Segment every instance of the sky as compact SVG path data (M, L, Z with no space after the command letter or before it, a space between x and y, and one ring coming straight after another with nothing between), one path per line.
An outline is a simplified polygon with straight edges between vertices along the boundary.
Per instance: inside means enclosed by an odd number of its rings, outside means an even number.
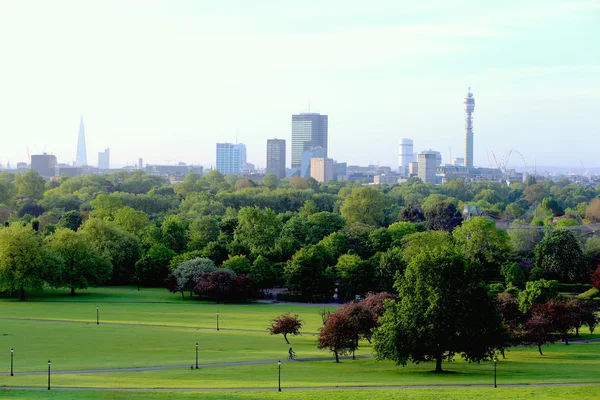
M0 0L0 163L27 161L27 154L52 153L62 162L74 162L80 115L85 120L88 162L95 165L98 152L110 147L112 166L132 164L141 156L149 164L185 163L214 166L216 142L238 142L247 144L248 161L264 168L267 138L286 138L290 165L291 115L309 110L329 115L329 156L341 162L398 166L398 144L403 137L413 138L416 151L431 149L441 151L444 161L464 155L464 98L470 86L476 101L474 117L475 164L483 166L504 162L519 169L539 165L600 167L600 0L506 0L502 1L310 0L164 0L43 1Z

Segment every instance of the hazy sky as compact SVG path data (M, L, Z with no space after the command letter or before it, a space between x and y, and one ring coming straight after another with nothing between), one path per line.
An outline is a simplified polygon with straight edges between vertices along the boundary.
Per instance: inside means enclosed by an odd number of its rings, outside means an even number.
M444 159L464 156L464 114L462 101L470 85L475 95L475 164L488 166L486 149L493 150L499 161L512 147L520 151L528 165L580 165L580 158L588 168L600 166L600 0L363 1L345 0L188 0L46 1L0 0L0 163L26 161L28 146L32 154L44 151L55 153L60 162L74 162L79 118L83 114L86 125L88 163L97 164L97 152L110 147L112 165L131 163L142 157L146 163L182 162L206 165L215 164L215 142L236 140L248 146L248 161L264 167L267 138L282 138L288 141L288 166L291 143L291 114L308 110L329 114L329 155L342 162L398 166L398 143L403 136L413 138L416 151L431 148L442 152ZM521 158L511 157L512 165L523 165Z

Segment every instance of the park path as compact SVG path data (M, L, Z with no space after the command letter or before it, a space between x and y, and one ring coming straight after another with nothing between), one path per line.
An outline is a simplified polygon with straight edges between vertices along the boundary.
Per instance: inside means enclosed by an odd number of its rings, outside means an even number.
M401 389L453 389L476 388L490 388L494 386L490 384L441 384L437 385L420 385L368 386L327 386L305 387L288 387L282 386L282 391L301 391L346 390ZM176 391L193 392L216 392L225 391L229 392L242 391L277 391L277 387L269 388L243 387L223 388L118 388L68 387L56 387L51 390L64 391L108 391L131 392L172 392ZM600 386L600 382L582 382L580 383L545 383L523 384L503 384L497 386L500 388L519 388L542 387L577 387ZM34 387L26 386L4 387L0 386L0 390L47 390L47 387Z
M211 328L194 326L184 325L153 324L145 323L133 323L110 321L101 321L100 324L107 325L132 326L145 327L171 328L188 329L211 331L216 331L215 327ZM96 324L96 321L84 321L60 319L25 318L11 317L0 317L0 320L15 321L51 322L86 324ZM228 331L248 332L257 333L264 333L268 332L266 328L261 330L255 329L228 328L224 327L220 327L219 330ZM317 335L317 332L303 332L300 334L311 335Z
M165 366L141 367L117 368L101 369L68 370L52 371L52 374L64 374L97 373L130 372L163 370L180 369L190 369L190 366L195 366L195 364L189 365ZM306 358L290 360L289 359L275 360L265 360L251 361L231 362L202 364L198 364L198 368L226 367L231 366L260 365L271 364L275 365L279 362L285 363L290 362L330 361L334 360L334 357L315 357L311 358ZM32 371L30 372L15 372L14 375L45 375L48 371ZM355 358L373 358L373 355L356 355ZM340 359L351 359L353 356L341 356ZM7 376L11 374L6 372L1 372L0 376Z

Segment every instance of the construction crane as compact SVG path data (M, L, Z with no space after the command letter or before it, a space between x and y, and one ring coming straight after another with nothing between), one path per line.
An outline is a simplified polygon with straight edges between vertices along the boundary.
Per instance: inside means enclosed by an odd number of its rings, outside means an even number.
M486 152L488 160L488 165L490 169L493 168L489 154L489 152L487 148L486 147Z
M582 159L580 159L580 161L581 165L584 170L584 176L588 176L589 174L589 172L585 166Z

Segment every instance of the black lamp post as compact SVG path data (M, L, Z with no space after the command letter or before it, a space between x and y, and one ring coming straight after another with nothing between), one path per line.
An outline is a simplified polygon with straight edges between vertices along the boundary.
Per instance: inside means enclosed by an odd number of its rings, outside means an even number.
M48 390L50 390L50 378L51 366L51 362L52 361L48 360Z
M10 351L11 368L11 376L14 376L13 371L13 364L14 350L12 347Z
M198 346L199 346L197 342L196 344L196 369L200 368L198 366Z
M217 310L216 314L217 330L218 332L219 330L219 313Z
M494 388L497 388L497 378L496 380L497 374L497 361L498 361L497 357L494 357L494 361L493 359L494 365Z
M278 391L281 392L281 361L278 361Z
M97 305L96 309L97 313L97 325L99 325L99 308Z

